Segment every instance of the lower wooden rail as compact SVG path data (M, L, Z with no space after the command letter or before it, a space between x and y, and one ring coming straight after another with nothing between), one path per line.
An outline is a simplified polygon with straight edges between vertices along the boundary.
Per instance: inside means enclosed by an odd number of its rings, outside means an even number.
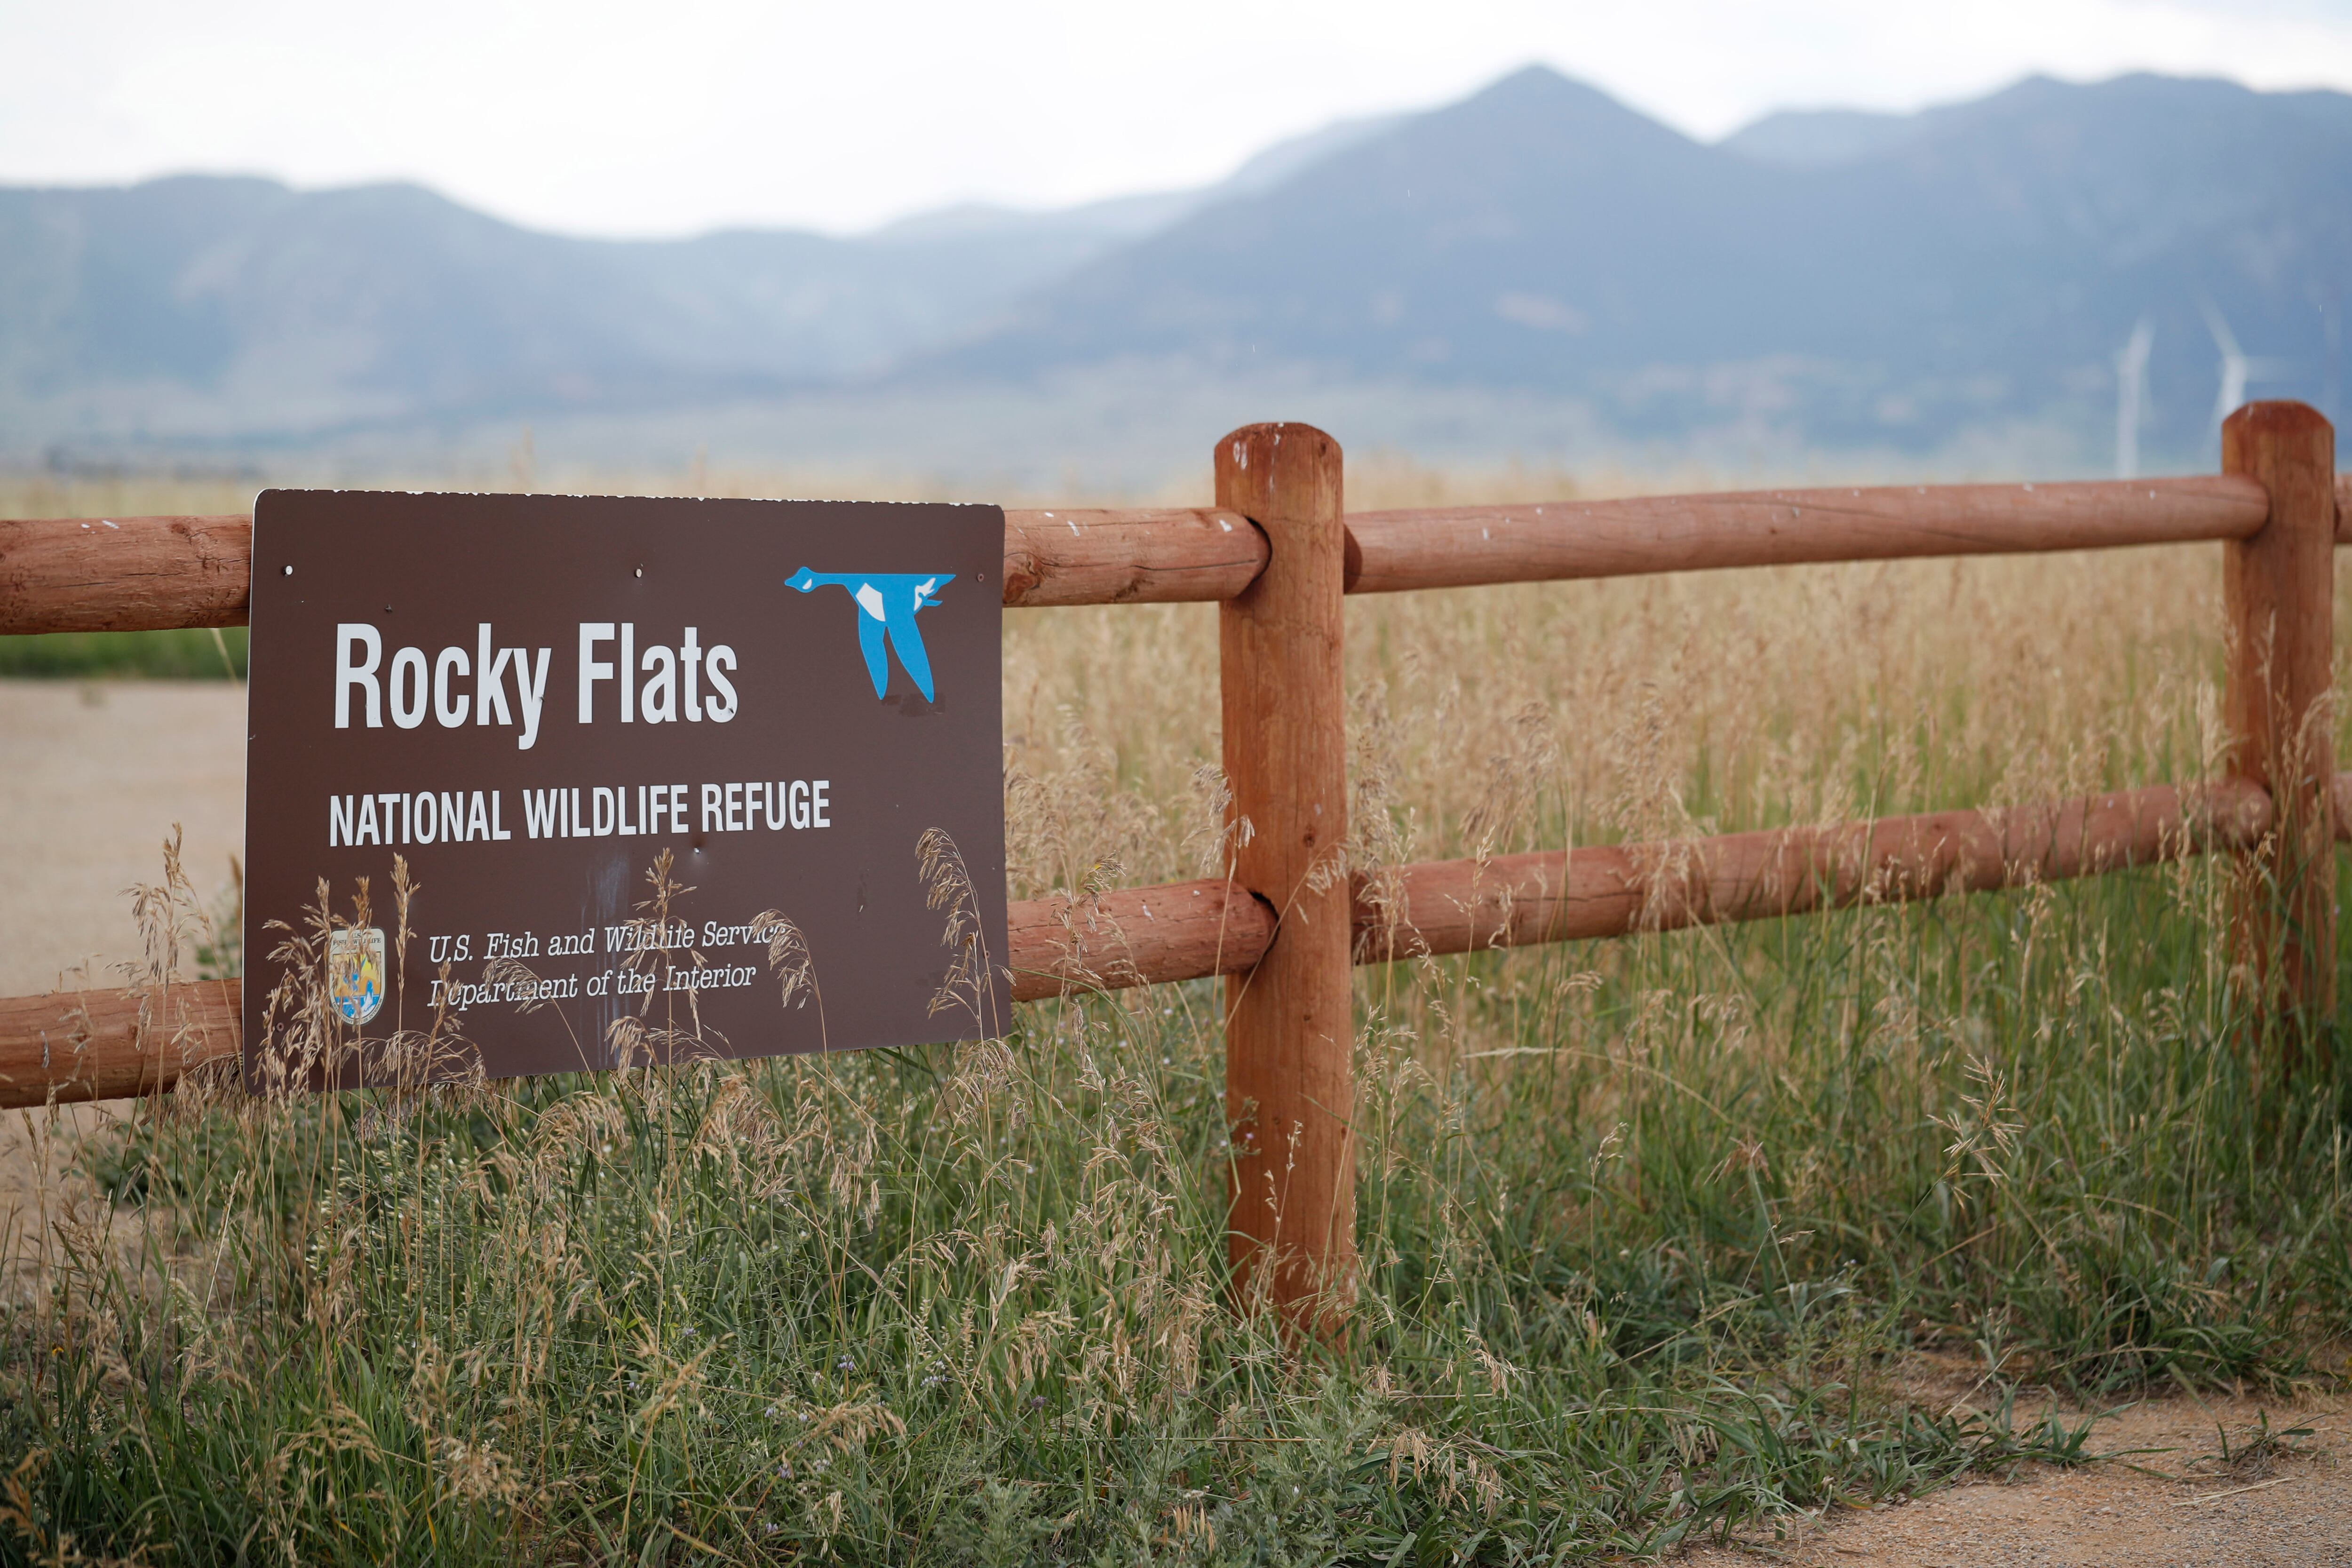
M2271 798L2259 786L2235 780L2199 786L2160 785L2069 801L1996 810L1966 810L1672 841L1409 865L1360 879L1357 908L1360 963L1790 916L1868 902L1898 902L2079 878L2218 849L2247 849L2261 840L2273 820ZM2339 795L2352 795L2352 773L2339 778Z
M1693 839L1405 865L1355 878L1355 962L1365 965L1419 956L1604 937L2011 888L2256 846L2273 824L2270 795L2242 779L2204 785L2163 785L2003 810L1966 810ZM1220 880L1206 880L1013 902L1007 921L1015 1000L1248 973L1272 944L1276 917L1261 900ZM240 1049L239 983L202 980L152 992L115 989L0 999L0 1109L126 1097L170 1090L184 1071ZM2352 772L2333 778L2336 837L2352 823Z

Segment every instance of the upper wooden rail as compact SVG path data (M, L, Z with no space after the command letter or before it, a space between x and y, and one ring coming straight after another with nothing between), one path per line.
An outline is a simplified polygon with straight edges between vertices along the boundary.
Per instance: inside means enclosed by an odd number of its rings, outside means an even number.
M1224 601L1239 595L1262 572L1269 558L1269 543L1256 527L1237 512L1214 509L1063 509L1052 510L1007 509L1003 602L1009 608L1124 603Z
M0 520L0 634L147 630L245 626L249 614L252 528L249 514ZM1222 600L1236 596L1254 580L1268 560L1267 541L1244 517L1213 509L1061 509L1007 510L1003 601L1009 606Z
M1350 515L1349 593L1376 593L1526 581L1580 579L1733 567L2102 548L2248 537L2262 527L2269 511L2265 491L2250 478L2217 476L2143 481L1818 489L1465 508L1415 509Z
M248 620L253 531L249 515L177 516L0 521L0 631L11 634L146 630L244 626Z
M2255 844L2273 825L2270 796L2242 779L2199 786L2159 785L2069 801L1988 811L1969 810L1675 841L1405 865L1353 879L1354 954L1357 964L1785 916L1871 902L1890 903L2086 876ZM1007 911L1013 998L1024 1000L1250 972L1273 942L1276 921L1267 906L1225 881L1206 880L1014 902ZM189 1068L236 1056L242 1039L237 982L180 982L155 993L115 989L0 999L0 1109L168 1091ZM2352 822L2352 773L2333 779L2336 837Z
M1347 591L1360 593L1786 563L2055 551L2245 538L2263 526L2268 506L2260 485L2240 475L2130 481L1810 489L1355 513L1348 518ZM0 520L0 634L232 626L247 623L252 529L248 515ZM1003 601L1009 606L1229 600L1249 586L1269 559L1265 537L1239 512L1209 508L1007 510ZM2336 479L2338 542L2352 542L2352 479Z

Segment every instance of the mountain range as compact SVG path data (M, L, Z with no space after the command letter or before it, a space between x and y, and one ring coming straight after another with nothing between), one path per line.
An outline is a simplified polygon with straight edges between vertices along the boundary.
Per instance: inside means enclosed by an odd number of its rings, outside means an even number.
M2032 428L2086 468L2105 463L2114 437L2118 352L2142 323L2152 332L2143 446L2155 464L2209 465L2223 341L2235 340L2253 394L2339 404L2340 310L2352 283L2352 97L2139 75L2085 86L2034 78L1976 101L1906 115L1785 111L1703 144L1551 70L1531 67L1441 110L1349 122L1269 150L1218 185L1044 213L956 207L853 237L740 230L676 241L603 241L530 232L404 184L301 193L263 179L184 176L113 189L0 188L0 449L318 444L526 419L677 417L688 409L895 407L1099 397L1105 384L1311 388L1410 407L1511 403L1605 442L1657 445L1729 437L1790 449L1932 454Z

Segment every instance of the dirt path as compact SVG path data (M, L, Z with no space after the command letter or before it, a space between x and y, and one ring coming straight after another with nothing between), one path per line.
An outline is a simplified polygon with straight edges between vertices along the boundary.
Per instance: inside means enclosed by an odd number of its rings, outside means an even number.
M113 965L139 958L142 949L126 889L162 878L162 844L175 822L184 826L183 864L207 900L226 882L230 855L242 853L244 776L244 689L228 682L0 681L0 995L34 994L66 985L111 986L124 984ZM87 1198L76 1183L60 1180L74 1143L117 1108L68 1106L55 1113L0 1112L0 1268L27 1268L26 1245L61 1205Z
M2352 1406L2337 1399L2263 1404L2243 1399L2175 1399L2133 1405L2099 1422L2090 1447L2094 1453L2127 1456L2072 1471L2028 1466L2006 1484L1992 1480L1949 1489L1916 1502L1784 1521L1788 1537L1691 1552L1674 1560L1691 1568L1776 1562L1812 1568L2006 1568L2010 1565L2213 1565L2218 1568L2352 1564ZM2248 1446L2265 1414L2272 1435L2304 1426L2310 1436ZM2233 1458L2222 1458L2224 1431Z
M243 688L225 682L0 682L0 995L31 994L55 988L66 973L88 963L93 986L121 984L108 966L140 953L126 889L161 879L161 846L175 821L184 826L183 861L196 888L209 900L227 879L229 855L242 853L244 774Z

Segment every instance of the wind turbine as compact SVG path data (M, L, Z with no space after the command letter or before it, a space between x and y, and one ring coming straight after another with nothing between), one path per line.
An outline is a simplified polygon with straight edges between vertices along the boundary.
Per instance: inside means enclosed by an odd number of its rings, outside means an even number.
M2209 297L2200 301L2202 312L2220 354L2220 384L2214 416L2216 429L2243 401L2249 381L2276 378L2289 368L2286 362L2272 359L2259 359L2247 357L2218 309Z
M2147 395L2147 373L2153 338L2153 324L2144 316L2137 324L2117 361L2118 394L2116 438L2116 470L2118 479L2137 479L2139 460L2139 434Z

